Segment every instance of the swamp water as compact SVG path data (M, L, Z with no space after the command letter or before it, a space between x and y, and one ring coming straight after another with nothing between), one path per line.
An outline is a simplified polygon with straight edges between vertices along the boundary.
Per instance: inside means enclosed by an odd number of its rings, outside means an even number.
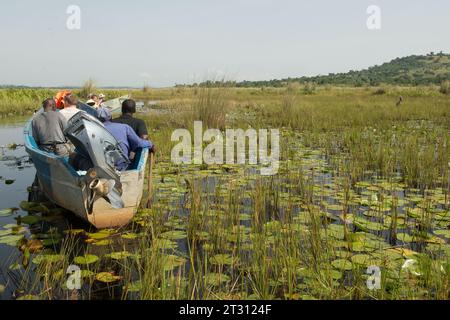
M261 178L256 167L235 165L215 166L176 166L162 159L155 167L153 208L139 210L132 225L123 229L93 230L63 210L29 196L35 173L23 147L7 148L8 144L22 142L22 126L0 127L0 145L4 146L0 163L0 267L1 298L45 299L140 298L150 299L205 298L264 298L303 299L326 298L370 298L370 291L355 295L353 288L365 287L367 266L378 266L383 272L382 298L432 298L436 289L421 283L420 278L423 272L448 272L449 258L450 219L448 189L422 190L407 188L399 176L381 179L373 172L367 172L367 180L348 186L338 170L330 166L320 150L314 150L301 145L299 136L290 141L291 157L281 162L279 176ZM67 267L74 264L81 269L82 287L80 292L67 287ZM420 257L425 257L430 265L424 269Z

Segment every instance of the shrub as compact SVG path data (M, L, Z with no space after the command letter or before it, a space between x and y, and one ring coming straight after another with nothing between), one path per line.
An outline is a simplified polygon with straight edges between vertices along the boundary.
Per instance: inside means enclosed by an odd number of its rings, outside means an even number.
M443 81L441 84L440 88L440 92L443 94L445 94L449 95L450 93L450 81L446 80L448 81Z

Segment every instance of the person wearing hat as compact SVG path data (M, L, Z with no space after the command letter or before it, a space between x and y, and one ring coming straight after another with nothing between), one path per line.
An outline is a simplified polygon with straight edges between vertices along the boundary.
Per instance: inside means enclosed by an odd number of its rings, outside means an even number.
M128 99L122 102L122 115L115 119L111 121L118 123L126 124L133 128L133 129L140 138L144 139L148 139L148 132L147 127L145 123L142 119L134 118L133 115L136 111L136 105L135 101L131 99Z
M111 113L109 109L104 107L100 107L97 111L97 118L102 122L105 127L114 137L118 141L119 145L123 152L130 161L130 153L135 152L140 148L149 148L152 153L154 150L154 145L151 141L140 138L129 125L124 124L120 123L115 123L111 121L112 117ZM128 164L121 159L114 165L120 171L127 170Z
M102 105L105 100L106 96L102 93L100 93L98 97L97 105L100 106ZM95 100L94 97L93 99Z
M96 107L96 102L92 99L90 99L86 101L86 104L92 107Z

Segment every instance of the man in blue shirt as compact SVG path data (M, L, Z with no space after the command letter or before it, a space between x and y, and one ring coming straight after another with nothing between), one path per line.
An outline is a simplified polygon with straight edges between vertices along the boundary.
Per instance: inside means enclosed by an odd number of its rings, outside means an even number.
M136 152L138 148L149 148L152 153L154 150L154 146L152 142L138 137L134 130L128 125L119 123L115 123L111 122L112 116L110 110L104 107L100 107L97 111L97 116L99 120L103 123L105 127L114 137L118 142L124 154L129 158L131 152ZM126 162L116 163L116 168L121 171L126 170L128 166Z

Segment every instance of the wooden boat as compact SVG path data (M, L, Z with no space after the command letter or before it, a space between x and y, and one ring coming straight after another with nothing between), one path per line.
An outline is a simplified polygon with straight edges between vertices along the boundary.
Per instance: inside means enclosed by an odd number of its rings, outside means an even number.
M139 207L142 197L146 163L148 158L148 149L138 150L134 161L128 170L118 173L120 188L121 207L114 206L106 197L93 197L92 184L92 173L76 171L69 163L68 157L57 156L39 149L32 135L31 118L24 128L24 135L25 147L35 166L40 188L51 202L69 211L98 228L105 228L122 226L130 222ZM84 105L82 109L89 111L90 106Z

